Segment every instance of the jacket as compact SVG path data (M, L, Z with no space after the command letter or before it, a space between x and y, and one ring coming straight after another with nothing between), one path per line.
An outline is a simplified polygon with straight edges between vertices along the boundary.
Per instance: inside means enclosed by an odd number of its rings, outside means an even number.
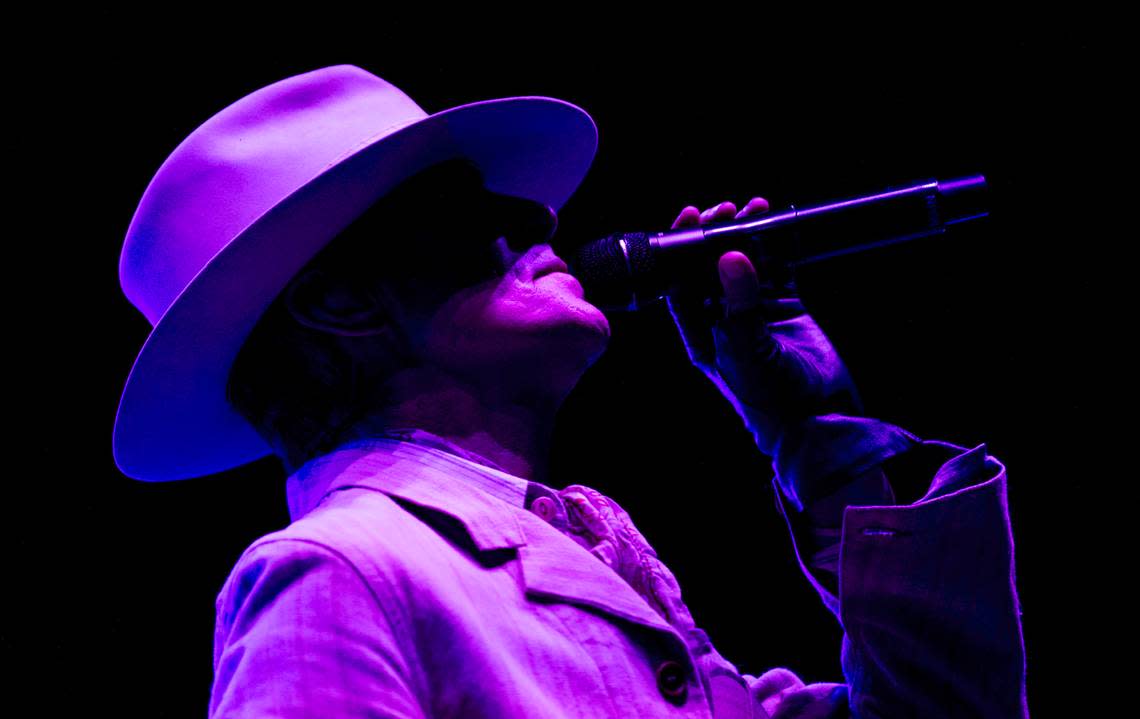
M291 525L257 539L243 552L218 595L209 717L733 717L1026 717L1023 643L1015 584L1004 466L984 450L928 441L954 453L940 468L925 497L909 506L847 506L839 534L838 593L833 593L804 547L829 554L772 480L778 508L786 519L800 566L844 628L841 658L845 682L806 684L787 667L746 675L717 652L702 629L683 634L660 617L625 581L565 534L566 509L554 489L513 475L427 432L353 441L307 464L286 480Z

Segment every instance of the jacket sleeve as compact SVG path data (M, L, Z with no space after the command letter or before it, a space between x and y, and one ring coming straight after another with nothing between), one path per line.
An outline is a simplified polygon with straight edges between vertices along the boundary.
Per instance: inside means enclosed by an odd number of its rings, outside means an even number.
M401 649L396 619L387 613L356 568L335 550L308 540L287 538L261 539L244 552L218 595L213 665L215 669L208 714L211 719L296 719L315 717L419 718L425 715L414 691L410 664Z
M847 436L845 447L861 447L861 461L827 467L827 472L845 472L850 484L840 485L832 499L799 506L783 489L801 478L779 475L812 471L812 467L787 455L773 462L778 476L772 480L777 506L787 523L800 568L844 629L840 658L846 684L806 684L787 669L776 669L759 676L743 675L755 705L773 717L844 716L838 707L845 702L851 716L865 719L895 717L1028 717L1025 689L1025 660L1004 467L982 444L970 450L949 443L920 439L888 423L831 415L827 437ZM866 459L876 455L871 437L888 438L879 451L879 462L901 451L896 440L905 435L914 440L901 444L953 453L940 467L922 498L912 504L896 505L881 468ZM806 440L798 443L802 457L823 454L839 459L845 455L833 445ZM881 504L858 501L884 491ZM839 527L827 527L828 517L839 517Z

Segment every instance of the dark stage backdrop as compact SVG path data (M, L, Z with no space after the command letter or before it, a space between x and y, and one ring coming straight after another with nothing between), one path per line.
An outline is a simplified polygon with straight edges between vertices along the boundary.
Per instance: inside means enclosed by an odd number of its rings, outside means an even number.
M1095 138L1098 124L1085 109L1096 103L1095 41L980 32L916 39L906 32L823 40L759 35L759 40L705 41L678 52L678 43L629 42L585 36L550 41L533 33L455 42L389 28L373 42L282 42L265 51L241 50L232 38L174 47L155 39L87 48L68 68L79 99L55 141L83 146L73 208L55 206L79 254L70 263L82 326L67 325L91 343L63 343L56 355L74 369L60 383L67 405L48 404L45 419L57 428L35 462L69 476L65 492L31 482L12 513L22 570L50 589L27 599L56 618L53 624L8 628L6 645L33 640L89 706L113 707L117 716L203 717L211 683L215 596L242 551L258 537L288 525L282 468L274 458L194 481L148 485L119 474L111 456L111 430L122 385L151 326L120 292L117 267L123 237L141 194L165 157L197 126L239 97L285 77L340 62L356 64L394 83L429 113L478 99L546 94L588 110L600 128L599 151L587 178L560 213L560 233L583 240L620 230L665 230L682 208L766 196L773 207L836 198L922 178L984 173L991 183L993 218L985 227L813 265L799 275L802 297L854 372L870 414L921 435L987 450L1006 464L1029 673L1029 706L1043 706L1065 691L1057 679L1074 668L1055 647L1071 634L1065 597L1086 578L1078 535L1056 521L1100 481L1082 468L1080 433L1089 423L1083 374L1091 367L1078 327L1091 310L1089 263L1070 249L1094 238L1072 235L1071 213L1081 190L1079 139ZM727 403L688 362L667 310L663 307L613 319L611 347L583 378L560 413L553 456L553 484L586 483L619 500L677 577L696 619L726 657L750 674L785 665L809 681L840 681L840 628L802 575L771 494L772 469ZM67 558L66 563L32 561L42 555ZM21 508L51 506L51 516Z

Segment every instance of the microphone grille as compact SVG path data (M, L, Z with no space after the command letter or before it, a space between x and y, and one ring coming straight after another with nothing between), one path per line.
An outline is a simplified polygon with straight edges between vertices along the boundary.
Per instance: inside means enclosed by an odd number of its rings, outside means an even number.
M567 261L572 273L578 278L585 292L586 299L602 309L617 310L635 310L639 300L644 301L646 292L651 291L650 282L653 275L654 258L646 232L618 232L586 244L575 251Z

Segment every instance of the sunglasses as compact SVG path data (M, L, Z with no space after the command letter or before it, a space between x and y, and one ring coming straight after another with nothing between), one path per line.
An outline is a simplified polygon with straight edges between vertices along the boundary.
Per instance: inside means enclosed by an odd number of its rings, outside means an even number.
M480 172L470 161L461 159L437 164L405 182L379 200L330 244L328 255L345 255L335 259L342 269L381 273L395 279L431 276L434 281L454 286L467 286L505 273L510 257L503 257L497 246L501 236L513 252L521 253L533 245L550 241L557 227L557 217L552 209L534 200L491 192L484 187Z

